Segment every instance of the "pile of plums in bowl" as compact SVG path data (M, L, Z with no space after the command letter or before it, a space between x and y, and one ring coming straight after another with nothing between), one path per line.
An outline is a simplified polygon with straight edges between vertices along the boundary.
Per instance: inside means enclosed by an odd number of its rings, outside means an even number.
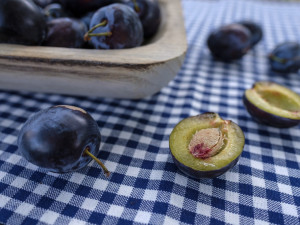
M230 24L221 26L210 33L207 39L207 45L212 55L217 59L223 61L229 61L236 60L240 59L262 39L263 33L262 29L260 25L251 21L241 21L234 23Z
M0 0L0 43L18 44L27 45L37 45L58 47L79 48L110 49L132 48L142 45L146 39L148 39L155 35L161 23L161 13L159 4L157 0Z

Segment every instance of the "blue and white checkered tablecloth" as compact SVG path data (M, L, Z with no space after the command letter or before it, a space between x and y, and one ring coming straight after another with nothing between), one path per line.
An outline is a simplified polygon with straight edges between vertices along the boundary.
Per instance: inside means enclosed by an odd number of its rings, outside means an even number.
M139 100L121 100L90 97L76 97L51 94L5 91L0 91L0 223L11 225L26 224L163 224L169 225L180 224L280 224L296 225L300 223L300 131L299 126L287 129L279 129L257 124L249 115L242 104L242 94L257 80L271 80L286 86L300 94L300 74L280 75L269 71L266 55L279 43L285 41L300 41L300 3L263 1L211 0L182 0L188 43L188 51L182 68L174 79L156 95ZM112 173L108 180L94 161L78 172L63 174L46 173L41 169L29 163L18 154L16 142L19 130L30 115L44 108L59 104L67 104L79 106L89 112L97 122L103 139L98 157L102 160ZM221 117L235 121L244 131L246 142L241 158L237 165L225 174L215 179L192 179L182 174L173 163L169 150L169 136L174 126L184 118L208 111L217 112ZM214 61L206 46L206 39L210 30L226 24L244 19L249 19L261 24L264 32L264 39L241 60L230 64Z

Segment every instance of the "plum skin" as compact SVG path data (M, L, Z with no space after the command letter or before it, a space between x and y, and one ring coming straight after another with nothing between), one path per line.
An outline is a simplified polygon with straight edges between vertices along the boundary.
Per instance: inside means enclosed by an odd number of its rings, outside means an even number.
M149 38L155 35L160 25L161 21L161 13L158 1L156 0L137 0L136 3L138 7L138 11L135 10L138 15L142 23L144 32L144 36L145 38ZM128 0L124 3L126 4L132 8L135 9L135 6L133 1L132 0Z
M176 166L177 166L179 170L188 176L189 176L195 179L204 178L214 178L220 176L225 173L236 165L240 158L241 154L227 165L217 170L204 171L196 170L181 163L171 154L172 156L172 158Z
M42 44L42 45L47 46L59 47L74 48L82 48L85 44L84 38L83 38L85 33L87 32L87 28L85 24L80 20L75 19L71 18L64 17L60 18L53 19L48 22L47 21L48 32L47 36Z
M41 8L38 7L33 1L29 0L0 0L0 43L18 44L27 45L40 45L46 36L47 31L46 22L46 18Z
M216 30L210 33L207 39L207 45L213 56L217 59L224 61L228 61L240 59L246 54L251 47L251 34L249 30L245 27L239 24L232 24L223 26Z
M241 21L237 24L240 24L246 27L250 32L251 36L251 41L250 39L251 45L251 47L253 47L257 44L259 43L263 36L263 32L261 26L251 21Z
M285 73L296 72L299 70L300 66L300 58L299 60L300 54L300 46L298 43L294 42L285 42L276 46L273 50L269 55L268 57L270 66L272 70L281 73Z
M243 96L243 101L244 105L249 113L255 121L271 126L279 128L289 128L298 125L300 122L300 120L291 119L278 116L267 112L257 107L248 100L245 94Z
M100 33L111 32L111 36L105 36L91 37L90 42L93 47L97 49L120 49L136 47L141 45L143 41L143 28L139 18L137 14L128 6L124 4L115 3L105 7L101 8L95 12L91 20L90 25L90 29L102 22L107 20L107 24L94 30L92 33Z
M101 139L101 135L96 122L87 112L65 106L52 106L52 107L42 110L33 115L26 121L19 134L18 141L18 149L22 156L30 162L51 172L64 173L78 170L86 166L92 159L83 152L87 149L94 155L98 155Z

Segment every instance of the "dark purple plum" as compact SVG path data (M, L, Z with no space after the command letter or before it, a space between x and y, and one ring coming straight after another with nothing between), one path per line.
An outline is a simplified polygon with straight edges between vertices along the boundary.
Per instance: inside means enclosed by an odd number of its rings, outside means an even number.
M48 29L48 33L46 38L44 42L43 43L44 46L61 47L72 48L81 48L85 45L84 36L87 31L87 28L85 24L81 21L77 19L63 17L65 18L61 18L53 19L47 23Z
M135 10L139 17L142 23L144 32L144 36L145 38L149 38L156 34L161 22L161 12L159 4L157 0L128 0L124 2Z
M143 41L143 30L142 25L138 16L128 5L116 3L105 7L100 8L93 16L90 25L90 30L86 34L84 39L89 40L92 46L97 49L120 49L136 47L141 45Z
M295 126L300 123L300 96L296 93L289 89L273 82L261 81L255 83L252 88L246 90L243 97L243 101L245 106L247 110L254 120L260 123L275 127L282 128L287 128Z
M56 3L60 0L33 0L33 2L37 5L42 8L44 8L49 5L55 3Z
M289 73L296 72L299 70L300 66L300 46L298 43L294 42L284 42L275 47L271 53L269 55L269 61L271 69L277 72L285 73Z
M123 0L59 0L59 1L63 6L66 9L78 17L82 17L84 15L89 12L98 10L100 8L114 3L118 3L122 1Z
M252 21L242 21L237 23L240 24L246 27L250 32L251 36L250 40L251 44L251 47L253 47L258 43L259 43L263 36L263 32L261 26L258 24Z
M206 113L195 116L192 116L184 119L177 124L172 131L169 140L169 145L174 163L184 174L197 179L202 178L213 178L223 174L234 166L238 161L243 150L245 139L243 132L237 124L229 120L223 120L217 113Z
M25 45L40 45L46 36L47 31L46 22L46 18L41 8L36 5L33 1L29 0L0 0L0 43L20 44Z
M240 158L240 155L228 164L225 166L221 168L216 170L204 171L192 169L192 168L183 164L179 161L172 155L172 157L173 161L180 171L184 173L186 175L196 179L203 178L214 178L220 176L232 168L236 165Z
M239 24L231 24L223 26L216 30L210 33L208 37L207 42L208 47L212 54L215 58L224 61L228 61L240 59L246 54L251 47L251 34L249 30L245 27Z
M63 8L61 4L57 3L47 5L44 9L44 12L47 17L47 20L50 21L50 20L59 18L64 17L72 17L70 13L69 13Z
M80 18L81 21L86 24L87 27L89 28L91 20L95 12L93 11L91 12L89 12L84 15L81 17Z
M98 154L101 140L101 135L96 121L91 116L91 115L81 108L65 105L58 105L40 111L33 115L26 121L19 134L18 141L18 149L22 156L31 163L35 165L43 168L47 171L58 173L64 173L78 170L84 167L94 159L102 166L106 175L109 175L109 173L103 164L93 156Z

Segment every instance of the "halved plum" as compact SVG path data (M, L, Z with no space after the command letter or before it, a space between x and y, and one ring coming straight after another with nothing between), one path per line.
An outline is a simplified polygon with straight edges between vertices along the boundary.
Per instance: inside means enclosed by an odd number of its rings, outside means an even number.
M245 139L243 132L239 126L230 120L224 120L216 113L209 112L184 119L176 125L171 133L169 140L169 146L173 160L177 167L185 174L196 179L203 178L213 178L221 175L236 165L243 150Z
M256 121L270 126L282 128L287 128L298 125L300 122L300 96L295 92L285 87L273 82L263 81L259 81L254 84L252 88L245 91L243 99L245 106L249 113Z

